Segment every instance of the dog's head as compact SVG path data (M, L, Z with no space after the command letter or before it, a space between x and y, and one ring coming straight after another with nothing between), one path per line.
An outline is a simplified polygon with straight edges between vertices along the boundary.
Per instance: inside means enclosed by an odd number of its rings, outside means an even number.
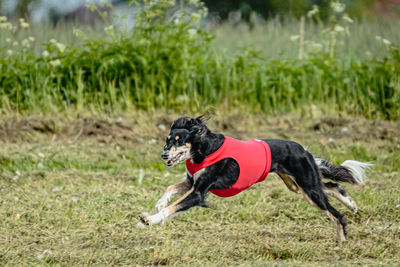
M161 156L163 160L165 160L167 166L170 167L176 164L191 158L191 150L193 142L202 136L206 134L208 130L201 117L195 118L182 117L176 120L175 120L171 127L171 131L166 139L166 143Z

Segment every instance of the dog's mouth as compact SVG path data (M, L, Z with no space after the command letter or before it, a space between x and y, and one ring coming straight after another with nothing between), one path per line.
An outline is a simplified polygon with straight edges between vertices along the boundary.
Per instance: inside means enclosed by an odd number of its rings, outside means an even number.
M169 160L168 160L166 165L169 167L172 166L182 160L183 156L184 156L184 152L179 152L176 156Z

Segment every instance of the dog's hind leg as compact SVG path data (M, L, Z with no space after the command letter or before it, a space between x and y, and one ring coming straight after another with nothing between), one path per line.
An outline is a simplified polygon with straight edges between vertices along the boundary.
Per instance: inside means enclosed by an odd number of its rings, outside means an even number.
M330 204L327 197L324 193L321 188L315 187L314 188L302 187L303 193L307 201L312 205L317 207L327 214L327 215L331 220L336 228L338 241L341 242L346 241L346 230L345 228L347 224L344 216L340 213L333 207Z
M335 226L337 233L337 238L340 243L346 240L346 227L347 223L343 215L336 210L329 202L327 197L324 192L318 169L311 154L306 152L306 153L299 157L295 163L295 168L296 172L294 175L297 185L301 188L306 199L311 203L326 213Z
M300 189L294 180L288 175L282 172L277 171L278 176L281 178L289 190L295 193L300 193L301 191Z
M340 201L348 208L354 213L357 213L358 207L357 209L357 205L355 202L350 196L346 195L346 194L345 190L341 188L338 184L330 182L326 183L323 183L323 191L329 196L330 196L334 197Z

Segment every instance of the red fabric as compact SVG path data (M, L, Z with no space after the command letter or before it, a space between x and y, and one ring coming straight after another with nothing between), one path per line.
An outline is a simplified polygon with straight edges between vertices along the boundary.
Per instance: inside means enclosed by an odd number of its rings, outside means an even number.
M256 183L263 181L267 176L270 170L271 164L271 154L269 146L266 142L259 140L242 141L229 137L225 137L225 141L219 149L205 158L203 162L196 164L189 159L186 162L186 170L193 176L198 171L226 158L232 158L239 164L239 176L237 181L228 189L217 189L209 190L214 194L221 197L229 197L237 194Z

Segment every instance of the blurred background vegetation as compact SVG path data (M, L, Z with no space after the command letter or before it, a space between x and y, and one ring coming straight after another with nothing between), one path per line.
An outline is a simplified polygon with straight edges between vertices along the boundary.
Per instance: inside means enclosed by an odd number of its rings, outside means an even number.
M222 21L226 20L236 15L231 12L238 12L243 20L250 21L251 14L255 13L266 19L274 18L277 16L289 16L299 18L305 14L311 9L313 5L317 5L320 10L320 17L324 20L328 18L330 13L329 0L229 0L207 0L203 1L208 8L210 16ZM74 16L78 19L82 19L82 10L85 6L86 0L71 0L67 1L57 0L2 0L0 2L1 14L9 16L14 16L18 18L25 17L23 18L33 17L37 20L48 19L53 19L56 17L70 17ZM398 16L400 13L399 0L346 0L341 2L343 2L349 15L355 18L371 18L377 16ZM106 0L100 1L96 0L91 2L100 4L102 2L111 3L116 6L123 6L130 2L129 0Z
M208 108L223 109L238 108L251 112L288 112L292 111L311 112L315 110L336 114L362 115L368 118L399 119L400 101L399 8L400 0L370 0L324 1L320 0L278 1L206 1L188 0L98 1L2 0L0 28L0 109L2 113L58 112L72 109L80 111L107 112L136 109L158 109L200 112Z

